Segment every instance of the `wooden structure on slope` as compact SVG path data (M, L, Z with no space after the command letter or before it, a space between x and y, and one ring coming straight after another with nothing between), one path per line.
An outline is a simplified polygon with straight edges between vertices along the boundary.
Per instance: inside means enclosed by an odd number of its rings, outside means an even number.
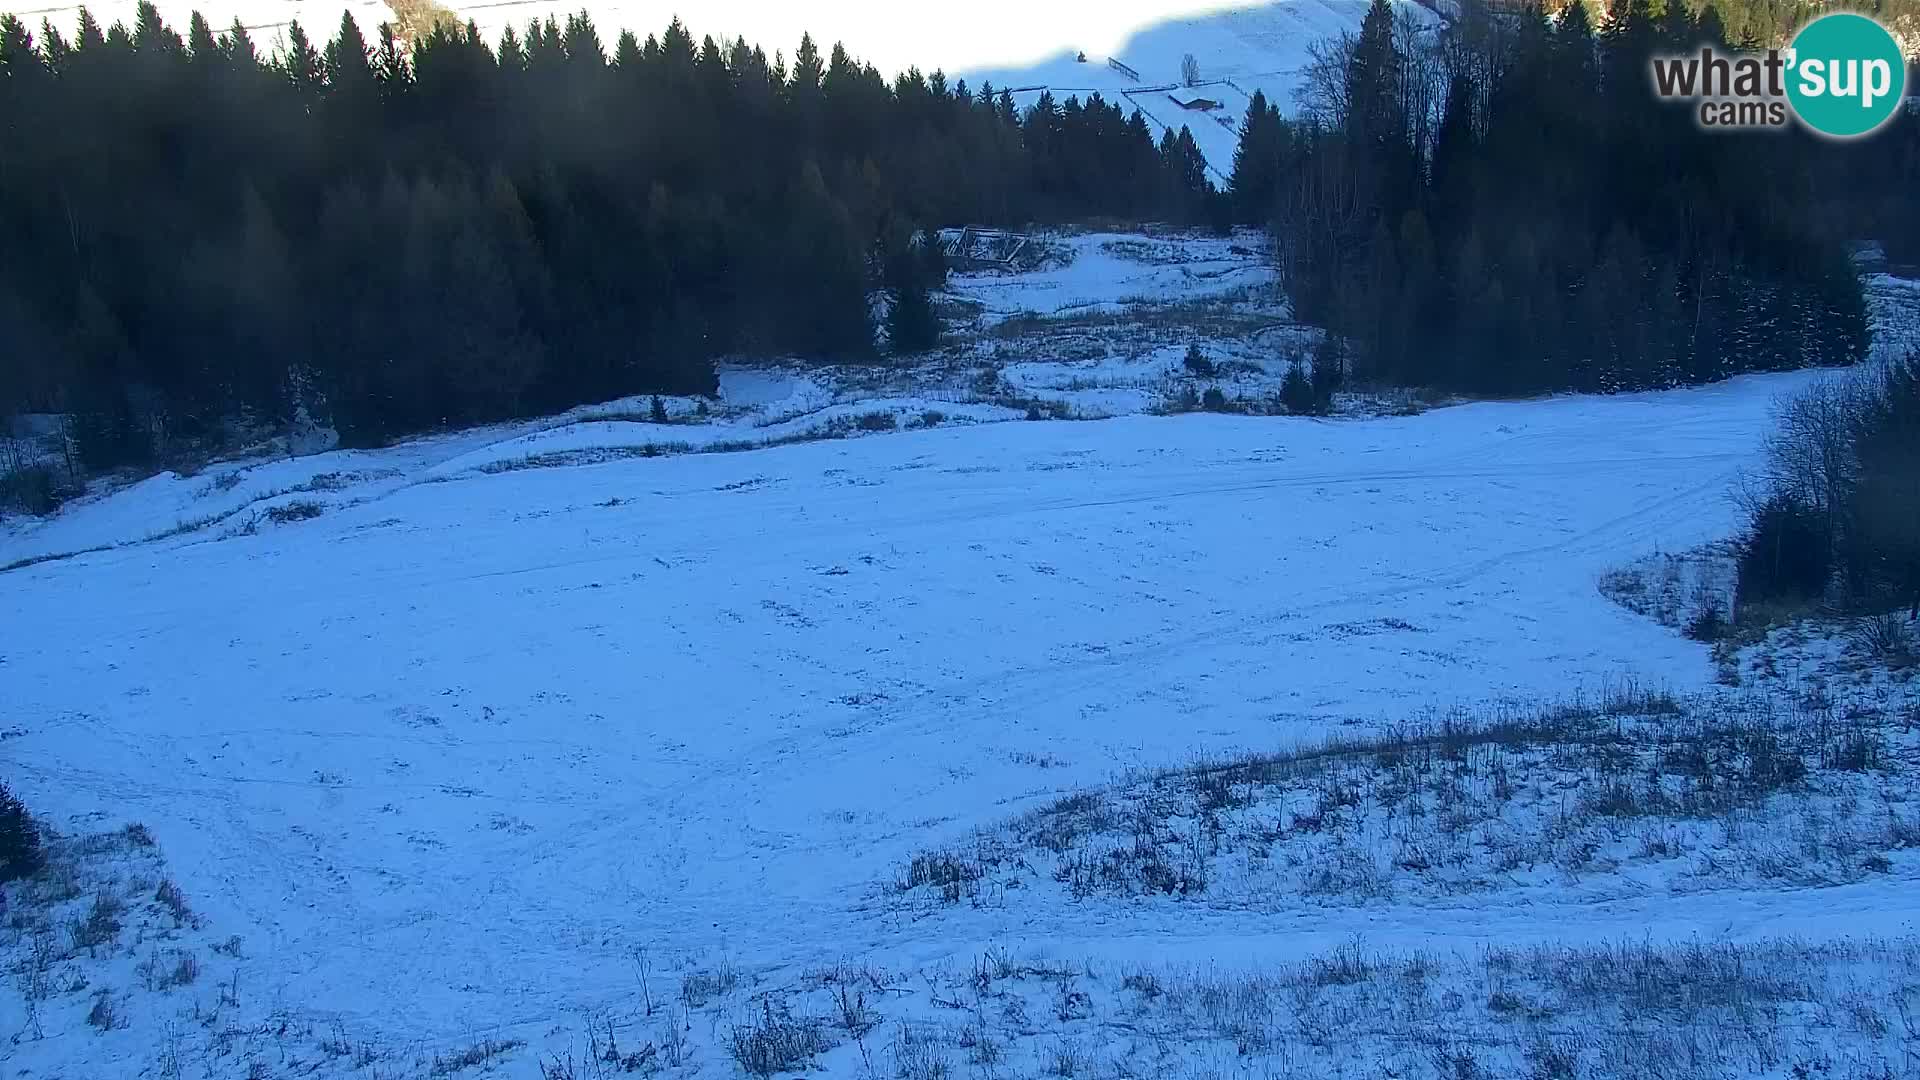
M944 229L938 234L942 252L950 268L956 270L1019 270L1038 253L1027 235L1003 230L968 227L963 229Z

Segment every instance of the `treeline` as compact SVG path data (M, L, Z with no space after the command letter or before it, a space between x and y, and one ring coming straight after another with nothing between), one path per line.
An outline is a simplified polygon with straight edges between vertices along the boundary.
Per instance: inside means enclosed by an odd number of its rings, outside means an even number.
M1750 519L1738 566L1736 615L1764 624L1772 612L1794 613L1813 602L1829 602L1844 610L1882 611L1894 606L1906 609L1909 620L1920 614L1920 352L1856 376L1828 378L1783 403L1767 446L1765 470L1748 496Z
M1262 98L1247 113L1229 192L1237 219L1270 224L1297 316L1331 329L1361 378L1493 394L1666 387L1756 371L1857 361L1868 345L1865 305L1849 255L1852 240L1884 238L1890 245L1920 239L1911 192L1920 189L1915 123L1905 120L1854 148L1795 132L1702 133L1686 106L1661 104L1650 91L1648 56L1728 42L1716 8L1619 0L1597 31L1578 2L1551 19L1538 9L1496 16L1474 3L1441 32L1394 17L1384 0L1376 0L1358 33L1319 51L1308 74L1302 116L1290 122Z
M145 2L133 26L103 29L85 12L71 42L45 23L37 36L12 16L0 20L0 222L8 253L0 272L0 417L36 411L69 417L76 470L146 462L178 446L307 416L362 444L429 428L486 421L636 393L711 392L715 357L736 353L846 359L872 355L888 321L894 350L925 349L938 331L925 297L943 270L926 230L950 223L1022 223L1098 216L1196 221L1220 204L1190 133L1154 139L1146 121L1096 97L1018 110L1009 93L910 71L890 83L837 46L824 56L807 38L789 60L741 42L696 41L678 21L656 38L622 34L609 51L586 16L531 25L489 47L472 28L440 22L407 45L386 25L369 40L348 16L326 44L290 25L284 47L268 56L240 24L218 35L196 14L182 38ZM883 290L894 299L890 320L871 301Z
M1813 16L1831 6L1806 0L1712 0L1714 18L1724 29L1727 40L1757 49L1787 46L1794 34ZM1911 41L1920 35L1920 0L1857 0L1840 8L1872 16L1895 33ZM1609 12L1603 0L1584 0L1590 6L1586 14L1590 22L1603 21Z

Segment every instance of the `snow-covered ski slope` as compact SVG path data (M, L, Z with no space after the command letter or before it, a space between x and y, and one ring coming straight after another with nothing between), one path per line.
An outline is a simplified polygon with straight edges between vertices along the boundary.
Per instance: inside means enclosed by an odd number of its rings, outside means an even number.
M139 820L152 830L198 912L246 945L231 963L249 999L317 1013L384 1041L441 1047L497 1031L551 1050L577 1037L587 1011L633 998L636 948L665 966L725 962L762 971L873 954L899 963L968 956L1004 939L1225 963L1337 941L1356 932L1471 952L1475 942L1731 932L1831 932L1837 903L1871 927L1903 933L1900 875L1813 900L1742 894L1679 902L1502 907L1469 899L1448 918L1390 907L1172 918L1163 907L1118 905L1017 918L985 909L926 924L874 904L875 888L912 854L1119 770L1238 747L1281 746L1442 703L1565 693L1634 677L1687 690L1712 680L1708 651L1599 597L1596 575L1655 547L1682 548L1725 535L1736 520L1728 487L1754 456L1773 398L1808 377L1790 374L1673 393L1471 405L1403 418L1333 423L1203 415L953 427L768 449L433 477L400 449L360 455L364 501L235 536L122 547L0 574L1 761L8 780L62 831ZM37 1075L130 1076L154 1063L160 1019L98 1034L72 1031L12 1048ZM697 1071L730 1076L736 1066L714 1050ZM113 497L138 513L140 488Z

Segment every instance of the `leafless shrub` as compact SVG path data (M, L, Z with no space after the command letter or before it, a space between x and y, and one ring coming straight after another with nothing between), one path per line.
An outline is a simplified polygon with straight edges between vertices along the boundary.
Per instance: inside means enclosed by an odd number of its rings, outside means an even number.
M1858 461L1854 449L1855 435L1872 388L1855 375L1828 375L1794 394L1777 400L1773 412L1776 427L1768 436L1761 479L1767 494L1783 494L1825 516L1837 515L1858 474Z
M989 1070L1000 1064L1004 1056L1004 1049L990 1032L980 1027L969 1025L963 1029L956 1040L959 1047L967 1051L970 1064Z
M155 952L136 966L136 971L149 991L163 991L182 986L190 985L196 981L200 972L198 960L192 952L180 948Z
M195 925L197 920L180 887L170 878L164 878L159 882L153 897L172 917L177 927Z
M1328 954L1309 959L1306 965L1306 977L1314 986L1345 986L1362 982L1374 976L1374 966L1359 942L1349 942Z
M659 1043L662 1058L669 1067L678 1068L686 1061L689 1044L690 1019L684 1008L675 1016L670 1009L667 1019L661 1025Z
M792 1016L783 1002L777 1004L770 999L762 999L760 1012L745 1023L735 1025L730 1035L730 1051L737 1064L751 1076L766 1078L801 1067L831 1047L816 1021Z
M863 1034L877 1023L867 1000L865 989L842 982L834 987L835 1002L842 1027L850 1033L857 1035Z
M109 891L103 889L96 893L92 904L84 916L74 918L69 924L69 932L74 948L92 951L104 946L111 946L117 939L122 927L120 916L124 908L123 902Z
M1047 1074L1067 1080L1086 1074L1090 1070L1091 1060L1084 1047L1074 1040L1062 1039L1051 1050L1047 1059Z
M1687 637L1693 640L1709 644L1718 640L1725 631L1727 620L1722 611L1721 600L1702 584L1696 586L1690 605L1690 612L1684 630Z
M480 1040L464 1048L444 1054L435 1053L429 1066L429 1076L443 1077L486 1064L523 1046L524 1042L520 1040L500 1040L489 1037Z
M320 503L309 500L295 500L267 508L265 512L266 518L274 524L285 524L309 520L320 516L325 513L325 506Z
M657 1069L656 1057L659 1053L659 1047L650 1041L630 1050L622 1050L612 1016L604 1016L590 1027L586 1061L597 1076L607 1073L630 1073Z
M153 1073L161 1080L180 1080L183 1068L182 1057L182 1035L172 1021L167 1021L165 1028L153 1066Z
M125 1022L110 991L103 989L94 994L93 1003L86 1016L86 1022L97 1031L104 1033L124 1026Z
M1917 655L1914 623L1901 613L1891 612L1863 617L1855 621L1848 634L1849 643L1866 656L1891 667L1901 668L1913 666Z
M1163 991L1158 977L1152 970L1143 968L1126 973L1121 981L1123 988L1131 990L1148 999L1158 997Z
M1161 415L1176 415L1200 411L1202 407L1201 395L1191 384L1181 386L1167 395L1150 410Z
M689 972L682 980L682 999L690 1008L702 1008L711 1001L731 994L739 983L739 973L729 964L724 962L714 968Z
M903 891L929 886L939 889L948 902L958 902L984 876L986 869L982 862L957 852L931 852L914 856L899 887Z
M953 1074L946 1052L945 1039L936 1027L927 1024L901 1023L892 1047L896 1074L901 1080L947 1080Z
M1542 1035L1527 1045L1525 1055L1529 1075L1535 1080L1571 1080L1580 1075L1580 1056L1577 1041L1564 1036L1554 1037Z
M323 1054L332 1059L345 1058L353 1053L353 1045L347 1036L344 1026L336 1019L331 1025L329 1032L318 1041L317 1049Z

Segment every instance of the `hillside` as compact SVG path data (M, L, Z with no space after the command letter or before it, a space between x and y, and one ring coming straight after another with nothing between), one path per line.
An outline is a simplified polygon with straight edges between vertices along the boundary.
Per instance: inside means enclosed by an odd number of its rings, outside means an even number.
M942 353L896 368L728 367L716 398L613 401L551 418L298 457L264 454L99 489L55 516L0 535L0 774L50 829L48 872L4 887L0 1007L22 1075L269 1077L895 1076L1370 1075L1630 1075L1648 1055L1686 1055L1689 1077L1788 1076L1807 1062L1874 1077L1914 1049L1896 1006L1916 978L1913 685L1901 677L1849 682L1831 665L1729 691L1711 650L1601 594L1621 568L1725 539L1776 400L1816 374L1755 375L1686 391L1468 404L1396 416L1349 394L1337 419L1165 412L1202 385L1257 405L1313 339L1276 298L1254 238L1069 232L1035 235L1023 269L958 272L940 297L954 334ZM1870 285L1883 346L1916 324L1911 283L1879 275ZM1182 359L1195 343L1216 370L1200 379Z

